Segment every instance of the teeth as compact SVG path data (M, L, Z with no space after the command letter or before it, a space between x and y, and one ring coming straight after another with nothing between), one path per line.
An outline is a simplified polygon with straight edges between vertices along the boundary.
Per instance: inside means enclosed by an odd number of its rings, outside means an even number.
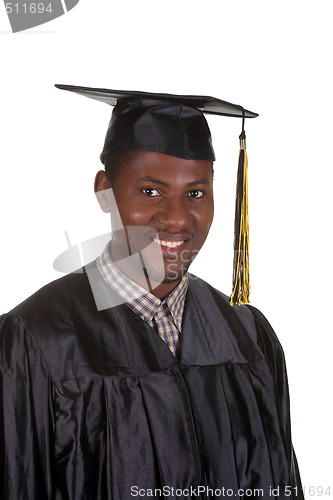
M162 246L165 246L171 248L175 248L180 246L185 242L183 241L174 241L160 240L157 236L154 240L154 241Z

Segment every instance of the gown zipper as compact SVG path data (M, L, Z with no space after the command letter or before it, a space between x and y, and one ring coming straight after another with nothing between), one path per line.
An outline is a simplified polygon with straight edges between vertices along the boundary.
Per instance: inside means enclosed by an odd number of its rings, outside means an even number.
M187 378L187 374L185 369L178 360L178 365L181 376L182 379L186 388L187 393L190 406L194 432L196 447L198 452L199 460L199 473L200 475L198 485L195 486L203 485L203 463L201 450L199 445L198 434L198 430L195 416L194 407L192 396L189 386ZM204 498L201 494L197 498L203 499Z

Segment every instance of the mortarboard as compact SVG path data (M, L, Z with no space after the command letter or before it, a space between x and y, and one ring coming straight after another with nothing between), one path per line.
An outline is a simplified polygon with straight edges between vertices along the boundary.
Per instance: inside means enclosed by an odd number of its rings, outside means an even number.
M147 150L166 154L184 159L215 161L215 157L209 128L204 114L211 114L242 118L242 131L240 135L240 149L237 182L235 223L234 254L233 287L230 301L231 305L249 302L250 285L248 251L248 212L247 161L244 124L246 118L253 118L259 115L239 106L213 97L152 93L136 91L123 91L56 84L57 88L73 92L108 104L114 107L106 135L103 150L100 156L102 164L108 154L115 151L128 150Z

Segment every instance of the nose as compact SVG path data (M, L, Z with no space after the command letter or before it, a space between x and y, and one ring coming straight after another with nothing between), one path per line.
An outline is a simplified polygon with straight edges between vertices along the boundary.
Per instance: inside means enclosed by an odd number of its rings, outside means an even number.
M155 217L158 222L164 226L166 230L173 232L186 229L191 225L192 219L191 214L185 200L184 200L175 197L166 199L161 203Z

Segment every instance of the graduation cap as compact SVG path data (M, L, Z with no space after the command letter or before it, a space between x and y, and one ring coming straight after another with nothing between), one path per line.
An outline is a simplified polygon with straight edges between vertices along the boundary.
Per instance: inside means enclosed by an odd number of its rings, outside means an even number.
M64 85L56 84L57 88L73 92L106 103L114 107L100 158L103 164L108 154L116 151L137 150L143 150L152 151L178 157L183 159L215 161L215 157L209 128L204 114L212 114L230 117L238 117L242 119L242 131L240 135L240 147L237 182L236 199L234 250L233 287L230 301L231 305L249 302L250 285L249 270L248 203L246 142L244 126L245 118L253 118L259 115L239 106L213 97L203 96L180 95L104 89Z

